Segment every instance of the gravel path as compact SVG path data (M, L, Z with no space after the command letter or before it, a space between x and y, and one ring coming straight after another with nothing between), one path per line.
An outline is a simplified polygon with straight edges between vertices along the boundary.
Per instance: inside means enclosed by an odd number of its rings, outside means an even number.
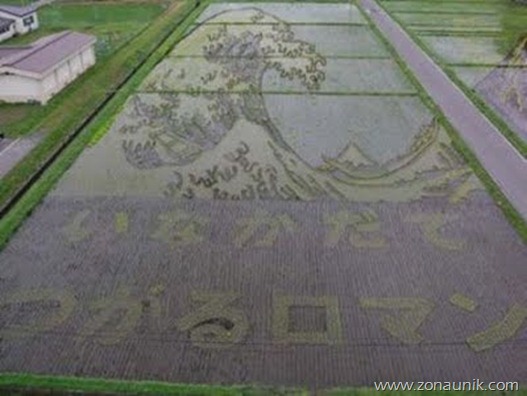
M360 4L407 64L416 77L470 147L512 204L524 218L527 218L527 160L523 158L498 130L475 106L447 76L406 33L374 0L360 0Z

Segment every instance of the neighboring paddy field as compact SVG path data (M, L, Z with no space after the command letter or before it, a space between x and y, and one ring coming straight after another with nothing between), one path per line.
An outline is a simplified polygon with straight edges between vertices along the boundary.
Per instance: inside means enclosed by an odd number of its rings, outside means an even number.
M157 16L162 12L169 2L164 3L138 2L123 4L102 1L94 3L53 3L39 9L38 16L41 27L30 34L16 37L8 41L6 45L16 45L29 43L43 36L69 29L95 35L97 37L96 52L98 59L101 60L113 53L126 42L139 33Z
M179 44L146 76L114 116L106 134L95 133L90 144L0 253L0 371L39 373L200 384L254 384L293 387L371 386L375 380L394 381L408 380L461 381L471 379L526 382L527 324L527 247L454 146L446 127L355 4L218 3L210 5Z
M527 156L527 7L512 3L484 0L476 3L447 1L436 2L422 1L398 1L384 0L380 2L386 10L414 36L430 54L465 91L488 117L495 123L524 156Z

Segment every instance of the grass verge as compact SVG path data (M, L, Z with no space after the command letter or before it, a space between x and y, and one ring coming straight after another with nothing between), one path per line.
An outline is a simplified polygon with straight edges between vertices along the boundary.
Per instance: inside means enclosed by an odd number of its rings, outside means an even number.
M191 396L206 395L231 396L298 395L307 395L306 390L292 389L286 389L267 387L202 385L178 384L150 381L129 381L57 376L50 376L27 374L0 374L0 391L5 390L14 394L18 391L50 391L55 395L78 393L100 394L139 395L158 395L171 396L180 395Z
M206 385L179 384L151 381L130 381L58 376L51 376L28 374L9 373L0 375L0 391L5 390L14 394L21 391L49 391L58 396L74 392L80 396L86 393L91 395L98 394L128 395L132 394L173 396L177 395L194 396L212 395L219 396L252 396L277 395L306 396L312 393L306 389L259 386L228 386ZM325 390L317 390L315 394L331 396L366 396L370 395L389 396L406 396L423 394L419 391L378 391L372 388L363 387L359 388L340 388ZM489 392L483 391L436 391L432 390L425 393L431 396L483 396ZM503 396L509 395L526 396L527 391L524 387L518 390L498 392Z
M405 62L400 56L376 25L355 0L353 3L357 5L362 14L367 20L371 28L383 43L391 54L404 73L416 87L420 97L428 108L436 115L448 134L452 142L453 147L458 151L480 180L488 192L509 222L516 230L523 241L527 243L527 222L512 205L492 178L482 165L472 150L462 138L441 110L435 103Z
M64 173L73 163L84 149L97 134L101 135L106 129L124 103L140 83L148 74L168 53L173 47L184 35L186 31L209 3L204 1L199 7L195 8L193 3L181 10L175 18L179 25L173 32L155 51L131 78L112 98L102 109L87 125L43 173L21 197L0 221L0 250L5 246L11 236L53 187ZM33 158L28 158L21 165L23 166ZM38 163L32 163L38 170Z

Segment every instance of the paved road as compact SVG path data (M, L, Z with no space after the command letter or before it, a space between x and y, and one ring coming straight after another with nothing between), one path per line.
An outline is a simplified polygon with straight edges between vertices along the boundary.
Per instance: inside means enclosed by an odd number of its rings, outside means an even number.
M0 178L4 177L18 162L22 160L27 153L33 149L40 140L42 136L40 135L35 135L28 138L21 138L11 141L7 141L7 140L0 144Z
M475 153L477 157L516 209L527 219L527 162L503 136L495 126L489 121L447 76L443 71L406 33L374 0L360 0L360 4L369 14L374 22L404 60L435 102Z

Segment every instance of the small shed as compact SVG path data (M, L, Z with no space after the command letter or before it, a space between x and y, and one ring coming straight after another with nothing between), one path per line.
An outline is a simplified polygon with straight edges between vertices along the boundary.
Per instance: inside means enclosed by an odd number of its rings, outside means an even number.
M96 37L94 36L72 31L66 31L44 37L27 46L0 46L0 101L12 103L23 102L37 102L44 104L56 94L96 63L95 50Z

